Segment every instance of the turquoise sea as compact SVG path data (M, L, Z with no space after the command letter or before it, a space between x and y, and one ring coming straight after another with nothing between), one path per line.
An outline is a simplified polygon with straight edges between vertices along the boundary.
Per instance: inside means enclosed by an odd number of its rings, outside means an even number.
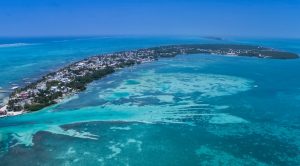
M214 166L223 165L286 165L295 166L300 165L300 59L287 60L262 59L246 57L232 57L220 55L180 55L175 58L165 59L125 69L90 84L86 90L69 98L58 104L33 113L12 117L0 118L0 166L64 165L210 165ZM63 66L92 55L139 48L172 44L203 43L239 43L259 45L294 52L300 54L300 39L268 39L228 38L224 40L215 40L196 37L132 37L121 36L117 37L41 38L15 38L0 39L0 87L6 91L16 84L21 86ZM0 92L0 99L4 101L8 94Z

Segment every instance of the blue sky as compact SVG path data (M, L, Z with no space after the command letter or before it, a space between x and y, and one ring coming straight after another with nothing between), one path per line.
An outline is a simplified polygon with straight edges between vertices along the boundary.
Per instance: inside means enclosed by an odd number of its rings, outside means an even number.
M287 37L300 38L300 0L0 0L0 36L70 36L93 35L196 35L219 36L280 37Z

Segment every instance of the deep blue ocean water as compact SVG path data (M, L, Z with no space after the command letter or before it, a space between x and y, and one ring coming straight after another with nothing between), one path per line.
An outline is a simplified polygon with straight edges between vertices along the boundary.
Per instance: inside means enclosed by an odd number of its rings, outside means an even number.
M86 90L58 104L37 112L14 117L0 118L0 165L155 165L300 165L300 60L278 60L243 57L231 57L219 55L182 55L175 58L164 59L154 62L128 68L90 84ZM0 87L8 91L15 84L22 86L27 81L34 81L50 71L54 71L65 65L92 55L124 50L171 44L200 43L240 43L260 45L293 52L300 54L300 40L292 39L256 39L232 38L220 41L194 37L84 37L76 38L2 39L0 43ZM1 101L9 94L0 94Z

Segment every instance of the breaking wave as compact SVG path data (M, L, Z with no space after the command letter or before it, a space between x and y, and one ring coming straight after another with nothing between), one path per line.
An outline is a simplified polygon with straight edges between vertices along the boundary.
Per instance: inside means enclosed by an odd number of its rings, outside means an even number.
M0 48L17 47L25 46L32 45L34 44L30 43L10 43L8 44L0 44Z

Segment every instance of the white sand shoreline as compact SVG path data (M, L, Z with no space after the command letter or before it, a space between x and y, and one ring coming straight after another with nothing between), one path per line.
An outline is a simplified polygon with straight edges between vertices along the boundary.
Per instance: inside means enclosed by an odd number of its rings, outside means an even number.
M8 113L7 109L7 105L4 105L4 106L0 108L0 118L9 116L13 116L20 115L26 112L23 111L19 111L17 112L9 111Z

